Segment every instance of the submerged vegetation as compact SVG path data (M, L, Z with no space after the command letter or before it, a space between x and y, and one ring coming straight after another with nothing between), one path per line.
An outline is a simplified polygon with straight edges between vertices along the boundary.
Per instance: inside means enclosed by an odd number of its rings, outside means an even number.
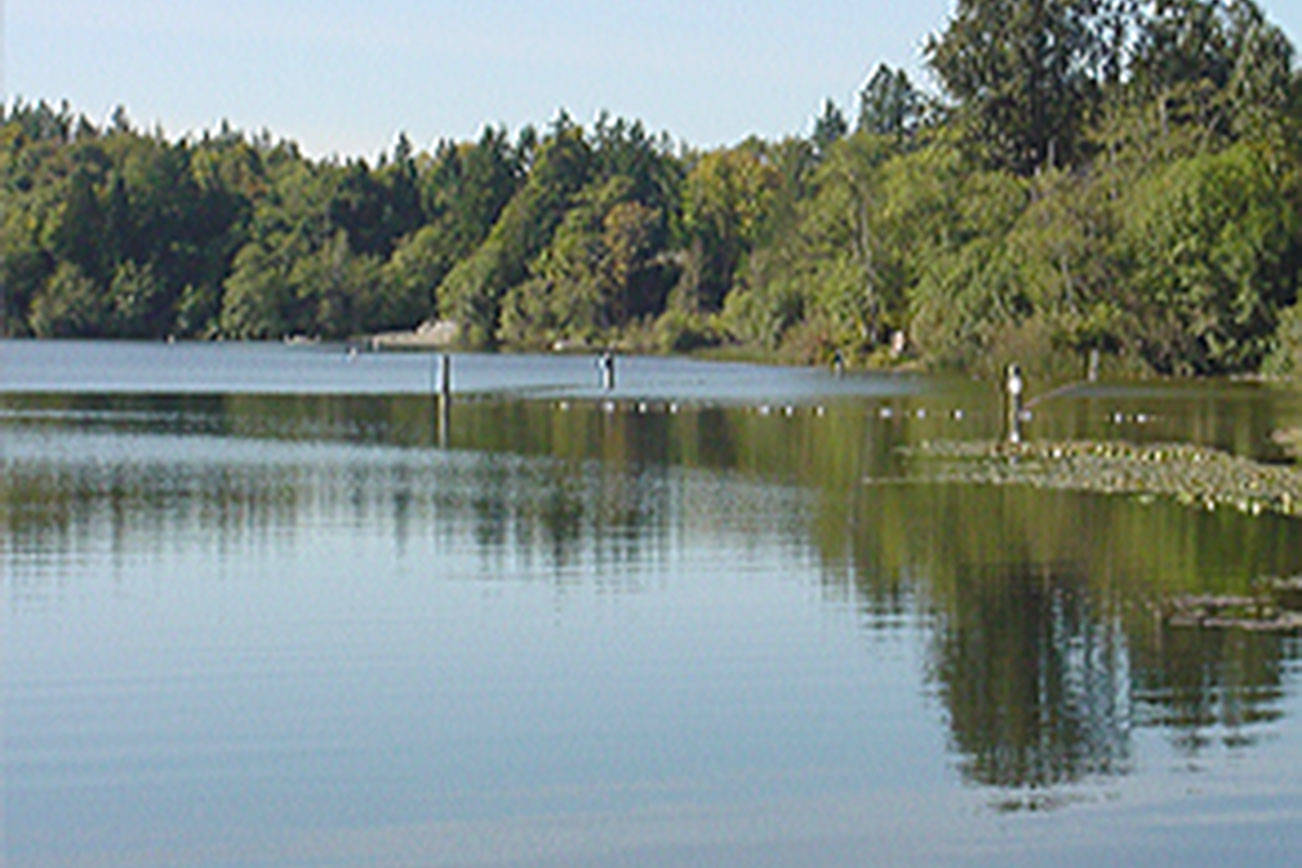
M923 442L904 451L932 466L921 477L927 480L999 485L1013 485L1108 494L1127 494L1145 498L1164 497L1210 510L1226 506L1254 515L1272 511L1286 516L1302 516L1302 471L1293 466L1265 464L1209 448L1187 444L1133 444L1122 442L1086 441L1018 443L966 441Z
M101 128L63 107L18 103L0 113L0 335L270 338L296 334L334 338L446 320L466 346L519 348L608 344L673 352L724 344L798 361L825 361L838 351L853 361L994 369L1011 356L1040 365L1071 364L1093 349L1117 370L1186 374L1302 371L1302 313L1297 303L1302 256L1302 84L1289 42L1251 0L1179 0L1157 3L958 0L953 16L925 49L943 94L924 96L902 72L881 65L864 86L854 124L829 100L809 135L701 151L649 133L639 122L603 116L586 129L562 113L544 129L487 127L479 139L417 151L404 135L376 161L305 158L293 143L227 128L180 140L134 128L123 109Z

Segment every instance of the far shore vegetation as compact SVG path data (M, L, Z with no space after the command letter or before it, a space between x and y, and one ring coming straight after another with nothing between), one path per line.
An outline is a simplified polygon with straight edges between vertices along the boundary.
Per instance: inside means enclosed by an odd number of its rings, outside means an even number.
M959 0L945 28L926 43L926 58L942 92L926 96L902 71L879 65L851 107L828 101L815 113L812 134L700 151L629 120L604 115L585 127L562 112L540 128L487 127L475 141L441 141L421 150L403 136L379 159L309 159L291 142L227 127L180 139L136 127L122 108L101 128L66 106L22 102L0 108L0 336L236 339L345 338L441 322L459 347L518 349L614 347L659 353L701 350L795 362L897 365L989 371L1014 358L1034 369L1076 370L1093 350L1116 373L1196 375L1302 373L1302 82L1289 41L1250 0L1135 3L1122 0Z

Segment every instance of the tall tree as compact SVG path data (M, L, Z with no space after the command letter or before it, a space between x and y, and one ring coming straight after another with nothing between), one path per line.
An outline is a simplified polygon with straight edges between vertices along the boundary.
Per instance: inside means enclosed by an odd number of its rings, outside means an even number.
M848 123L841 110L829 97L825 101L821 114L816 118L811 140L820 155L826 154L832 144L844 137L849 129Z
M94 178L86 167L78 166L67 181L62 194L62 205L55 220L48 226L46 243L56 260L76 264L83 274L93 279L99 279L104 272L103 252L101 248L104 226L104 215L94 188Z
M117 266L110 284L107 300L107 332L116 337L145 338L169 332L174 318L165 290L149 265L137 266L135 262L128 260Z
M459 144L443 142L437 147L432 166L422 174L423 210L427 217L437 220L453 240L453 248L459 258L467 255L485 238L505 206L520 186L523 176L522 166L503 128L486 126L477 142Z
M893 137L898 140L909 137L915 130L920 120L923 107L923 97L913 86L903 69L893 70L884 62L876 70L859 94L859 111L857 131Z
M1141 353L1159 371L1185 374L1254 369L1269 350L1278 311L1296 301L1302 261L1302 216L1289 200L1289 195L1256 148L1241 142L1221 152L1172 162L1134 188L1119 240L1130 267L1131 312Z
M1072 163L1079 154L1081 127L1099 92L1091 72L1101 44L1094 16L1099 6L1098 0L959 0L956 13L940 36L928 39L926 57L948 94L957 101L960 117L970 125L973 141L985 149L995 165L1028 175L1038 168Z
M751 144L702 156L686 177L683 190L683 220L689 254L695 248L700 259L700 285L693 288L688 306L704 310L717 310L731 287L734 272L747 252L761 240L769 220L775 192L783 182L776 167L761 154L761 148Z
M107 310L105 294L75 263L65 261L60 264L32 301L30 320L33 333L38 337L73 337L100 336L104 334Z
M505 207L484 242L450 271L438 290L438 303L442 314L458 323L462 341L473 346L491 346L495 340L501 311L501 299L508 289L526 278L528 264L548 243L574 196L585 182L590 168L591 152L580 128L558 122L556 133L541 146L529 178Z

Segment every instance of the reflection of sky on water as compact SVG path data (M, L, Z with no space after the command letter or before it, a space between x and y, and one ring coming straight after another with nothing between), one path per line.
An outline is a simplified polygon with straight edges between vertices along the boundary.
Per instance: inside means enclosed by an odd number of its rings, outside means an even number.
M544 401L486 401L456 405L447 449L439 449L430 406L409 396L122 397L69 394L0 400L0 557L5 567L6 855L11 863L100 855L109 863L355 864L383 853L401 861L841 862L1030 860L1075 863L1150 855L1190 862L1282 860L1298 842L1298 640L1278 637L1181 633L1159 627L1143 603L1173 590L1239 590L1252 576L1302 565L1302 537L1291 522L1057 493L861 483L893 472L892 445L952 425L936 416L881 419L875 403L829 402L825 414L761 415L750 407L686 407L675 416ZM1271 418L1219 408L1211 414L1233 437L1255 439ZM1051 421L1069 426L1072 406Z
M350 353L341 345L290 347L277 344L147 343L0 340L0 392L91 392L201 394L228 393L295 394L430 394L437 380L438 353ZM822 369L715 362L709 363L677 358L617 356L616 398L659 398L683 401L806 401L818 396L885 396L915 394L924 386L917 376L860 374L839 378ZM592 397L603 394L594 355L561 355L454 353L452 358L452 391L460 395L479 393L539 397Z
M791 526L807 496L796 490L660 466L638 473L514 456L143 434L120 436L9 429L3 446L9 486L9 573L7 805L15 857L104 846L133 860L148 846L186 860L264 858L287 840L303 847L316 828L345 855L386 840L408 846L452 830L501 829L531 850L557 811L575 836L599 819L610 845L629 846L649 830L685 844L725 816L739 821L704 838L757 842L746 806L822 800L828 788L858 791L864 762L894 783L906 779L907 759L865 750L864 737L891 744L923 709L904 676L913 666L906 646L875 667L872 679L896 695L899 718L872 717L873 697L838 661L855 652L853 638L809 617L811 556ZM475 854L474 836L454 846ZM231 828L245 844L224 844Z

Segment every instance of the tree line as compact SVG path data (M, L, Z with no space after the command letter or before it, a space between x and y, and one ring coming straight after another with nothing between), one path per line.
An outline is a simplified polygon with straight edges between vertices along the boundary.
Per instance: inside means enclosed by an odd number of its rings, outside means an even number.
M603 115L586 128L562 112L542 129L488 126L475 141L441 141L419 152L405 136L375 161L306 158L294 143L222 127L180 141L135 127L121 108L101 127L61 106L18 103L0 113L0 332L6 335L265 339L296 335L336 339L442 319L453 323L464 346L523 348L608 345L673 352L714 345L798 361L822 361L837 353L861 362L981 368L1011 357L1046 365L1071 363L1093 349L1121 370L1184 374L1302 370L1302 84L1290 42L1251 0L961 0L924 51L942 93L927 96L903 72L882 64L866 82L853 113L827 100L808 135L706 150L678 146L635 121Z

